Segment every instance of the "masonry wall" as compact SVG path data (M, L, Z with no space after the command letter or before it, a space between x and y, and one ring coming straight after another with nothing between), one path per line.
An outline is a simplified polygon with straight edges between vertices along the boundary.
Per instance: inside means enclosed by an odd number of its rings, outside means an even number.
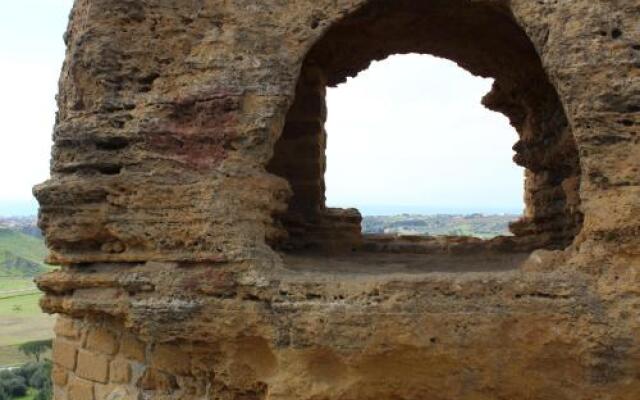
M292 193L288 182L266 171L293 100L301 66L315 44L345 17L368 9L384 17L385 7L363 1L308 5L265 2L254 4L160 2L77 0L67 35L68 52L60 83L59 116L55 130L51 180L35 189L41 208L40 222L51 250L50 260L56 263L117 261L250 259L256 252L273 257L266 243L283 236L274 216L282 214ZM584 220L576 249L585 252L584 261L597 253L616 252L619 243L635 248L637 180L637 139L636 74L638 33L634 24L635 4L630 0L614 4L601 1L592 7L580 2L504 3L445 4L436 0L420 5L409 1L393 3L398 15L381 23L390 34L412 24L411 15L426 15L433 19L416 38L427 36L425 51L460 61L462 66L481 76L494 76L490 66L523 79L525 88L507 87L506 95L526 96L528 85L527 64L517 58L527 53L522 46L533 46L561 104L580 156L581 176L567 170L559 176L544 171L559 169L559 158L575 159L575 154L558 153L554 160L532 163L544 173L528 184L529 188L550 180L554 186L533 196L527 216L551 217L540 204L569 201L561 213L575 215L561 224L566 227ZM341 70L327 82L331 85L365 67L379 49L378 57L388 54L387 50L359 46L340 49L324 62L355 60L356 70ZM376 46L387 45L402 52L402 42L376 40ZM551 140L570 142L559 130ZM421 7L427 11L403 13L402 8ZM556 185L560 180L570 192L568 196ZM544 147L524 133L525 142ZM466 45L475 37L478 46ZM453 40L439 40L445 34Z
M76 0L67 33L67 54L61 75L50 179L33 189L40 204L39 220L50 252L48 260L62 269L38 278L44 311L59 314L54 351L56 399L338 399L589 399L634 400L640 397L639 367L640 207L639 77L640 47L637 1L514 1L304 0L295 1ZM533 238L549 237L561 245L531 252L505 240L489 252L467 252L475 243L460 241L445 261L461 257L473 268L460 272L402 268L402 255L372 256L363 266L330 251L327 257L297 258L279 250L297 246L295 229L327 247L344 245L357 232L358 212L322 209L322 116L314 119L316 138L303 140L314 157L309 169L301 169L299 179L274 164L274 154L289 151L287 122L310 122L292 110L297 89L319 93L320 86L305 87L299 76L305 63L321 65L331 86L391 53L418 50L452 59L476 75L495 77L498 84L484 103L509 115L522 137L517 160L534 172L527 177L529 204L524 220L513 229ZM485 261L494 257L513 257L502 246L524 260L517 269L486 270ZM314 186L305 198L295 188ZM306 219L289 218L296 207Z
M84 400L114 398L122 399L135 398L133 389L138 381L147 386L150 373L146 372L145 363L147 359L147 346L132 335L122 331L105 322L92 324L64 317L59 317L55 327L56 338L53 345L53 357L55 361L52 376L55 389L54 394L56 399Z
M93 273L76 282L74 295L56 295L68 282L60 272L40 282L50 291L45 303L46 309L74 316L58 318L53 355L56 400L77 399L333 399L428 398L489 400L527 396L532 399L574 400L582 398L636 400L640 394L637 371L640 366L640 348L637 337L638 323L628 317L639 301L631 294L638 283L588 275L569 270L538 272L535 262L523 271L445 274L376 273L370 269L344 271L344 261L332 274L317 271L334 267L330 263L295 269L270 276L239 266L185 265L151 263L138 266L120 265L118 277L105 266L96 266ZM628 293L626 302L614 298L619 292Z

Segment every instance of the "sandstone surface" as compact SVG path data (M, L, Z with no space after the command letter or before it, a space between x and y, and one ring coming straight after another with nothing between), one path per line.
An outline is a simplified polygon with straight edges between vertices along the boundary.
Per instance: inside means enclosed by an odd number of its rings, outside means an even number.
M67 52L61 76L50 180L33 189L40 203L39 221L50 251L48 260L63 267L38 279L44 311L59 314L53 353L56 400L178 399L271 400L461 399L636 400L640 397L640 9L639 0L427 0L76 0L65 37ZM483 242L464 238L398 238L362 236L359 211L327 208L324 202L326 87L336 85L389 55L412 51L451 59L475 75L496 79L492 91L482 100L486 107L505 114L519 133L514 161L526 168L526 213L511 229L515 235Z

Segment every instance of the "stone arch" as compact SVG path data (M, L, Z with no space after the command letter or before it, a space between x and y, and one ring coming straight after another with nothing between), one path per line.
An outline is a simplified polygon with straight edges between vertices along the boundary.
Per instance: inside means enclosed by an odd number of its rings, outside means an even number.
M523 46L546 75L559 96L580 155L581 176L541 195L541 203L566 189L575 195L566 197L585 215L581 231L574 243L580 263L601 264L613 253L627 261L636 257L638 177L637 156L637 86L638 40L632 4L619 7L608 3L574 9L566 2L489 1L471 2L434 0L426 3L354 0L335 3L327 0L300 5L276 1L258 4L185 3L179 10L154 3L112 8L112 2L76 2L66 38L68 49L61 76L50 179L33 190L40 204L40 224L48 242L51 263L64 264L101 262L278 260L266 243L279 243L289 232L272 217L282 215L289 183L265 170L287 114L305 58L345 22L357 23L377 12L390 34L426 14L396 12L402 7L414 10L429 8L431 20L446 17L461 22L454 26L435 24L424 27L441 36L454 30L467 41L455 47L432 41L429 52L453 59L473 73L491 75L485 66L501 64L492 56L508 42L512 50ZM487 99L493 108L523 109L510 96L502 78L503 86ZM386 35L367 57L353 62L351 74L384 55L382 44L399 46ZM528 234L561 218L538 218L533 226L528 218L517 229ZM475 64L445 52L456 48L476 55ZM525 59L512 51L502 62L526 67ZM553 208L532 203L528 217ZM491 52L478 52L480 40L491 47ZM551 161L574 158L560 152ZM100 26L100 31L86 31L85 26ZM469 26L484 26L471 35ZM531 160L531 152L524 152L522 161ZM178 33L163 28L181 26ZM512 67L502 72L527 71ZM532 188L540 182L529 179ZM360 33L351 41L355 47ZM621 255L621 242L627 250Z
M295 97L287 115L283 130L274 147L274 154L267 168L271 172L288 180L293 193L287 212L278 216L282 228L274 244L284 248L333 248L352 249L361 247L360 216L357 210L330 209L325 206L324 183L326 133L323 126L326 118L325 87L336 85L366 69L372 61L403 53L422 53L450 59L473 74L496 79L493 87L483 100L484 106L507 116L519 135L514 161L526 169L525 198L525 215L510 227L516 238L512 240L498 239L493 242L502 248L534 249L539 248L562 249L570 245L582 226L579 189L580 181L580 165L578 151L564 108L554 87L550 82L534 45L506 6L489 2L442 1L418 2L407 0L391 2L372 0L331 25L306 53L296 85Z
M53 390L57 397L106 399L118 397L289 399L400 398L487 399L504 398L561 399L594 398L639 399L640 325L632 310L639 309L640 224L639 219L640 180L639 101L640 33L637 29L638 1L462 1L350 0L244 1L76 0L67 34L67 55L61 76L50 180L34 189L41 206L39 218L51 253L49 260L64 266L37 279L45 295L40 304L46 312L60 314L55 332ZM552 110L529 123L562 120L558 107L543 107L561 103L580 155L580 207L584 214L583 227L569 253L537 252L531 269L455 274L377 269L369 263L354 273L325 258L297 269L265 245L288 233L286 224L273 224L272 215L283 215L291 184L266 170L302 68L303 76L316 76L303 60L344 23L364 22L371 13L397 30L422 14L397 12L400 5L465 22L447 30L484 23L485 32L466 32L468 45L461 47L478 56L477 63L456 58L459 64L477 74L483 73L482 65L495 65L496 51L505 43L524 45L536 63L528 64L515 53L504 53L512 77L497 75L498 86L485 101L523 122L529 110ZM520 101L507 86L530 64L546 72L561 101ZM476 39L499 33L491 53L473 52ZM327 82L356 72L383 52L365 57L351 69L327 76ZM353 49L338 46L348 57L358 55L357 30ZM544 262L566 255L552 272Z

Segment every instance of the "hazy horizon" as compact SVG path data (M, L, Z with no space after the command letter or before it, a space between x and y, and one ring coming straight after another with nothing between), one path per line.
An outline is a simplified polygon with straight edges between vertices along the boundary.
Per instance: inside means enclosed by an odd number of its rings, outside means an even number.
M488 215L500 215L504 214L515 215L520 215L524 212L522 208L497 208L485 207L481 208L475 207L453 207L444 205L442 206L428 206L393 204L365 204L357 207L363 216L387 216L404 214L427 215L465 215L477 213ZM12 202L0 201L0 217L25 217L37 215L37 203L34 198L34 201L17 202Z

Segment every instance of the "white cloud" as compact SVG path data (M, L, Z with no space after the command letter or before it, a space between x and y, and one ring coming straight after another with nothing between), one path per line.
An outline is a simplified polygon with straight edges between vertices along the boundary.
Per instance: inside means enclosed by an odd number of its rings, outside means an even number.
M492 80L474 77L451 62L429 56L405 55L375 63L357 77L328 92L328 105L327 196L329 205L366 207L373 205L412 205L418 208L497 210L516 210L522 207L523 171L512 162L512 147L518 136L503 115L486 110L479 101L490 89Z

